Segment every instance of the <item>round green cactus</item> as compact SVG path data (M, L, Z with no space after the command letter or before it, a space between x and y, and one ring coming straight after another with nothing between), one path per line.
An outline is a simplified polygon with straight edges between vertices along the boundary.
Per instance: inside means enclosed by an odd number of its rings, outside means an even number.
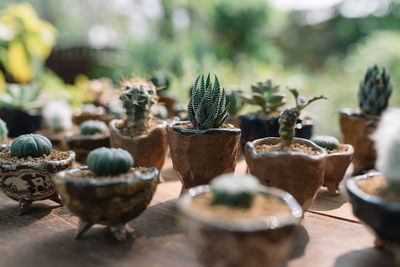
M321 136L317 136L311 140L319 146L328 150L335 150L339 148L339 141L335 137L329 136L319 135Z
M94 150L90 152L87 158L87 164L90 170L96 174L97 176L116 175L128 172L133 165L134 161L130 153L125 150L118 148L108 148L102 147Z
M259 180L254 176L245 174L241 175L235 175L232 173L228 174L224 174L216 177L210 183L210 187L214 197L214 204L219 204L228 206L233 207L238 207L247 208L251 207L254 197L257 192L260 185Z
M6 123L2 120L0 118L0 144L6 143L5 142L7 139L8 133L8 129Z
M94 120L87 120L80 124L80 130L82 135L93 135L97 133L104 133L108 128L106 124L102 121Z
M50 155L52 149L52 145L48 138L38 134L25 134L27 135L22 135L18 137L12 142L10 150L11 150L11 156L20 158L29 157L29 156L33 158L38 157L45 155Z

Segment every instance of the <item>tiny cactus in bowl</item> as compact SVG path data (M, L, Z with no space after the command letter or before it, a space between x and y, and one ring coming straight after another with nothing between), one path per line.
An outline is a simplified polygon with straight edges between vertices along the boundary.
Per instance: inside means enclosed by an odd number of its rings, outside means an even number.
M335 150L339 148L339 143L338 139L332 136L329 136L321 135L313 138L312 141L319 146L325 149L330 150Z
M228 115L229 103L227 103L224 89L221 90L221 87L217 76L215 74L214 86L211 81L210 75L209 73L205 81L204 74L198 77L191 89L191 96L188 105L188 117L195 129L201 130L220 127L224 122Z
M98 176L119 175L128 172L133 165L134 161L130 153L125 150L118 148L108 148L102 147L94 150L90 152L87 158L87 164L90 170Z
M106 132L108 128L106 124L102 121L94 120L87 120L89 121L84 121L84 122L80 124L80 131L82 135L93 135L97 133L102 133Z
M392 92L392 85L390 80L390 76L386 68L379 69L379 68L376 64L372 67L368 68L364 78L360 83L360 87L358 95L359 99L359 105L362 113L366 115L373 116L380 116L382 112L386 109L388 104L388 100Z
M310 104L315 101L321 99L327 99L323 95L316 97L312 97L307 99L303 97L299 96L297 89L288 89L293 95L295 99L296 106L294 107L285 109L282 113L279 119L279 133L281 141L281 148L283 151L287 151L292 143L295 133L295 125L299 117L302 110Z
M0 118L0 145L6 142L7 140L8 133L8 129L6 123L2 120Z
M52 145L48 138L44 136L37 134L25 134L27 135L22 135L16 138L11 144L10 151L12 157L25 158L29 156L33 158L41 157L44 155L50 155L52 149Z
M212 193L214 197L214 204L227 205L225 206L247 208L251 207L254 197L257 192L260 185L259 180L254 176L245 174L241 175L236 175L232 174L225 174L215 177L210 183L210 188Z

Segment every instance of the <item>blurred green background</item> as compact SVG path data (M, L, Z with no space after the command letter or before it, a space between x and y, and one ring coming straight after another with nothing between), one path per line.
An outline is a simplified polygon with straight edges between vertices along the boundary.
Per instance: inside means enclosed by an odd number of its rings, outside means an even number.
M325 94L330 100L310 106L309 111L317 118L316 133L333 135L339 137L338 111L345 107L358 107L357 95L359 84L368 66L376 63L389 69L394 87L393 95L390 100L390 106L399 106L400 102L400 52L400 1L380 0L246 0L197 1L193 0L43 0L19 1L15 0L1 0L0 9L19 3L29 3L43 20L50 22L54 29L48 24L44 34L56 36L53 49L46 61L47 68L35 68L32 73L22 73L20 79L41 79L50 91L63 84L54 73L70 84L74 83L78 74L83 73L90 78L111 77L116 83L123 76L128 77L132 74L148 77L157 70L168 72L173 78L171 91L183 105L187 102L189 88L199 73L208 72L217 74L226 89L238 87L245 91L250 90L250 84L270 77L284 87L289 86L298 88L304 96ZM0 47L7 33L0 21ZM40 55L46 58L50 48L43 46ZM15 77L0 77L11 83ZM52 46L52 38L46 38ZM288 96L290 104L294 102Z

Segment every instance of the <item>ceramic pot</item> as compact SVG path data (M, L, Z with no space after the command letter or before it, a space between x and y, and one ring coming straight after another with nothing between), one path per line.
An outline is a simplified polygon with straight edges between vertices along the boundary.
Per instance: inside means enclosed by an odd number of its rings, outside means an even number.
M33 201L49 199L61 204L61 202L56 191L53 178L56 173L70 168L75 158L75 153L72 151L68 151L68 158L64 160L50 161L45 160L41 162L21 162L15 163L0 161L0 184L3 192L10 198L19 202L19 216L25 213ZM1 152L7 152L8 148Z
M134 137L126 136L123 135L118 128L124 122L121 120L113 120L109 123L111 138L110 142L112 148L121 148L127 150L132 155L135 160L134 167L155 167L159 170L161 170L164 163L168 147L168 140L166 127L167 123L163 121L158 121L158 125L150 132L146 135L142 135Z
M14 109L4 108L0 108L0 118L5 121L9 132L8 135L10 137L17 137L21 135L26 134L33 133L41 129L43 119L41 110L29 111L25 111Z
M353 175L357 175L374 168L376 159L376 153L373 140L370 138L371 134L375 131L378 123L378 119L369 119L362 115L358 113L354 113L347 109L340 112L340 125L343 138L343 143L350 144L354 147L353 168Z
M196 130L183 127L192 125L189 121L183 121L181 122L173 122L167 127L171 158L173 166L179 177L182 183L182 191L189 188L200 185L208 184L212 178L224 173L234 172L239 146L240 130L227 123L226 128L215 128L204 130Z
M107 177L96 178L80 176L80 172L89 170L86 165L82 167L61 172L56 175L55 180L56 186L63 202L72 213L79 217L80 221L75 236L77 239L94 224L100 224L107 225L109 230L118 241L125 241L128 237L128 232L125 228L126 223L136 217L145 210L152 198L157 186L159 179L159 171L155 168L149 168L137 169L133 172L113 178Z
M211 218L203 215L189 206L195 197L210 191L208 184L190 189L184 193L177 203L179 215L179 223L186 233L188 239L195 249L200 261L206 266L279 266L285 261L291 250L292 246L293 236L298 225L302 219L302 210L300 206L290 194L279 189L273 188L260 187L259 193L279 199L287 205L290 209L291 213L274 216L261 216L257 218L249 220L244 219L239 221L225 220L221 217Z
M76 161L80 163L85 164L86 163L86 159L89 153L93 150L100 147L110 147L110 134L104 135L77 135L65 136L66 143L69 150L73 150L76 154Z
M361 222L365 224L369 230L372 230L376 237L376 245L381 245L393 253L394 253L396 262L400 265L400 202L390 202L378 196L369 194L361 190L357 184L358 181L365 179L369 179L377 175L382 175L376 172L351 178L347 180L346 185L352 206L354 215L359 218Z
M326 165L325 170L323 186L327 187L331 195L333 196L337 194L339 184L342 180L353 158L354 150L352 146L347 144L340 144L340 148L345 149L345 151L343 152L328 153L326 161Z
M292 194L305 211L311 206L315 198L320 187L322 186L326 161L327 152L323 149L312 142L308 140L299 138L294 138L294 143L304 144L313 148L319 153L315 155L310 155L305 153L295 152L282 152L284 151L275 152L257 153L254 147L264 144L274 145L280 143L280 139L275 137L269 137L246 143L245 151L245 157L250 173L260 179L260 182L265 185L270 185L286 191Z

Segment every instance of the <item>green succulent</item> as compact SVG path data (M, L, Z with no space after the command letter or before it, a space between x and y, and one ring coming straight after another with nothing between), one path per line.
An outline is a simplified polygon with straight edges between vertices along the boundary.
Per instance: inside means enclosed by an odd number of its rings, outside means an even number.
M339 148L339 140L336 138L332 136L327 136L321 135L313 138L312 141L319 146L328 150L335 150Z
M6 142L7 141L8 133L8 129L6 123L2 120L0 118L0 145Z
M217 128L223 124L228 115L229 103L227 103L224 89L221 89L218 78L215 74L214 86L212 83L210 77L209 73L205 81L204 74L198 77L191 89L191 96L187 107L188 111L188 117L195 129L204 129Z
M25 134L27 135L22 135L18 137L13 141L12 141L10 149L12 157L24 158L29 156L33 158L40 157L44 155L50 155L52 149L52 145L49 139L44 136L37 134Z
M44 103L39 99L40 95L40 88L34 85L28 84L10 84L6 86L4 93L0 95L0 107L15 109L26 111L34 110L43 107Z
M229 103L229 109L228 111L229 115L234 116L243 108L243 102L241 98L238 96L243 93L242 92L241 90L231 90L226 92L227 103Z
M389 98L392 92L392 85L390 81L390 76L386 69L386 68L379 69L379 68L376 64L368 69L363 80L360 83L360 87L358 95L359 99L359 105L362 113L366 115L380 116L383 111L387 108Z
M108 148L102 147L94 150L90 152L87 158L87 164L90 170L98 176L117 175L128 172L133 165L134 161L130 153L125 150L118 148Z
M106 124L102 121L96 120L87 120L80 124L80 131L82 135L93 135L97 133L102 133L106 132L108 128Z

